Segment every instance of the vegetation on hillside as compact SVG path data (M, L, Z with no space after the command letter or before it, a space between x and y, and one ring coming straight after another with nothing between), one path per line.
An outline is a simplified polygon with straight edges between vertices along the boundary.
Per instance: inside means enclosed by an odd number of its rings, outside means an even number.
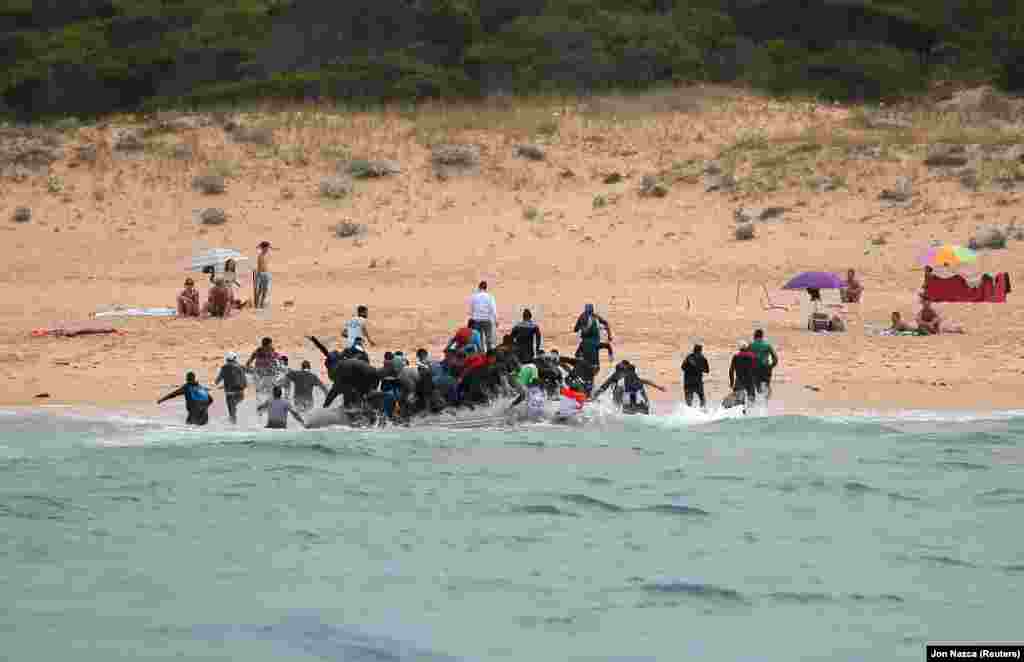
M0 109L25 115L102 113L112 110L233 104L260 98L410 99L483 96L497 92L524 93L639 88L666 81L739 80L778 94L800 93L840 100L893 98L918 93L935 81L994 81L1012 89L1024 86L1024 3L1007 0L852 0L847 4L786 0L758 3L723 0L388 0L323 3L318 0L81 0L70 12L63 3L8 0L0 10ZM292 63L277 55L289 46L301 53L307 39L316 64ZM359 21L364 3L374 19ZM392 44L395 36L409 35L408 43Z

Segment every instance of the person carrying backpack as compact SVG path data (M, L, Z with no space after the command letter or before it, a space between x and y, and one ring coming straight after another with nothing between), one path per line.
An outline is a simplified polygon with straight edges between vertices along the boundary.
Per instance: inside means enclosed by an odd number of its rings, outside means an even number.
M215 386L224 383L225 398L231 424L237 423L237 406L244 398L244 393L247 386L247 378L244 370L239 363L239 358L237 352L228 352L225 356L225 363L220 369L215 380Z
M190 371L186 375L186 383L158 400L157 405L177 397L184 396L186 404L187 416L185 424L201 426L205 425L209 422L208 410L214 401L212 396L207 388L198 383L195 373Z

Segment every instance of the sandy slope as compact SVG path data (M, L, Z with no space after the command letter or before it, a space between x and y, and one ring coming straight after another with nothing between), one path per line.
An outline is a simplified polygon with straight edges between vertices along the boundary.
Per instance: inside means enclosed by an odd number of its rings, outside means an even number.
M335 127L287 125L276 130L277 142L308 154L312 164L292 167L252 146L234 145L215 127L173 136L197 147L197 158L186 163L156 156L124 157L102 148L98 164L71 167L71 158L52 166L66 192L48 194L45 174L21 183L0 179L0 218L8 219L17 205L33 207L31 224L2 223L9 261L0 279L0 404L30 403L42 391L54 402L126 405L151 402L190 369L211 380L226 349L248 352L267 334L295 360L319 357L302 336L336 337L357 304L369 304L378 350L428 346L434 353L466 315L466 299L480 278L490 280L506 330L526 304L534 310L548 345L569 353L575 346L571 325L585 302L593 302L614 326L617 354L637 362L645 375L677 391L680 358L696 339L704 342L712 363L711 395L724 395L728 358L737 340L762 325L782 356L778 377L791 400L810 406L1001 408L1024 406L1024 299L1015 291L1007 305L942 305L942 314L968 327L968 335L921 338L870 337L863 324L884 324L893 309L912 317L921 276L913 258L930 238L962 242L981 224L1005 224L1021 214L1020 196L1002 192L969 192L910 158L817 163L820 173L843 175L847 189L815 194L797 182L765 195L707 193L701 183L675 183L664 199L638 196L639 177L680 161L711 158L749 129L781 137L809 129L828 133L848 120L845 110L789 106L743 97L703 109L682 103L682 111L652 112L630 108L589 115L563 109L557 135L546 140L547 161L530 162L512 153L530 122L509 110L493 111L494 130L450 117L355 116ZM276 245L272 310L244 312L231 320L124 320L124 335L31 339L31 329L78 319L108 305L171 306L183 279L181 263L199 246L233 246L252 253L262 238ZM798 270L851 268L860 271L868 291L847 335L813 335L802 329L798 311L764 311L760 284L774 290ZM333 172L334 161L321 155L325 145L343 145L354 155L397 159L404 171L395 177L357 182L353 197L329 203L317 194L320 178ZM437 180L422 142L425 130L484 147L480 172ZM757 239L739 243L732 238L734 208L745 203L789 207L783 219L759 224ZM227 194L210 198L190 189L190 179L217 160L234 162ZM920 195L908 208L886 208L876 196L900 174L914 177ZM1024 274L1024 242L1011 242L1007 250L983 252L979 268ZM337 239L329 229L344 218L367 223L371 232L361 240ZM231 217L225 226L202 228L195 213L206 206L223 207ZM110 129L83 129L76 140L109 143ZM866 253L870 238L885 231L889 242ZM611 170L626 176L617 184L602 183ZM596 194L610 199L610 205L594 209ZM531 221L523 211L531 206L539 212Z

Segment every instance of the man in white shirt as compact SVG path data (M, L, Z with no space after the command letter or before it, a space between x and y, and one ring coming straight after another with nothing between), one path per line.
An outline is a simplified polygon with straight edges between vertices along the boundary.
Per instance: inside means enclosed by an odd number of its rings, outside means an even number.
M368 307L364 305L357 306L357 315L348 321L342 331L342 337L347 339L346 348L354 347L356 343L360 338L371 346L375 346L375 344L369 335L367 327Z
M475 321L477 329L483 338L485 345L485 351L488 351L496 346L495 334L497 325L496 312L496 303L494 297L487 291L488 285L486 281L480 281L477 292L470 298L470 319Z

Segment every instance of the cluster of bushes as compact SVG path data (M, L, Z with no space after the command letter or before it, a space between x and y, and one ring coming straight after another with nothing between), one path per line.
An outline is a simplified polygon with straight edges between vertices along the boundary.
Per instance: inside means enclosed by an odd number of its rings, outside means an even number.
M738 3L727 0L352 0L336 5L318 0L137 0L8 0L0 10L0 105L28 115L89 113L131 108L243 103L254 98L334 98L375 100L485 95L495 92L533 93L639 87L674 80L742 80L775 93L807 93L831 99L882 99L917 93L936 77L998 80L1011 89L1024 87L1024 4L1015 0L860 0L839 4L822 0L778 0Z

